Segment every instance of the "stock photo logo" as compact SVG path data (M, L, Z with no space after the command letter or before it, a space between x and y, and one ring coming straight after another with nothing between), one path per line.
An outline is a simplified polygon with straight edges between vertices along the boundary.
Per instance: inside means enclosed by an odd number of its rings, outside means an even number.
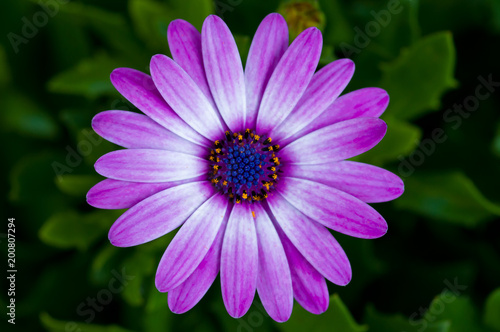
M287 321L291 316L294 299L310 313L319 314L328 309L329 296L326 280L341 286L347 285L352 277L351 265L345 252L328 229L362 239L377 239L387 233L387 223L377 211L367 204L394 200L404 192L403 183L398 176L381 168L364 163L346 160L368 151L382 140L387 130L385 122L379 118L389 103L389 95L380 88L362 88L339 97L354 75L354 63L348 59L335 60L316 72L322 49L322 33L315 27L305 29L289 46L289 34L286 21L280 14L270 14L260 24L251 44L245 70L232 34L223 20L214 15L206 17L201 34L186 20L174 20L168 27L168 42L173 58L159 54L152 57L150 65L151 76L131 68L116 68L110 76L115 88L144 114L113 110L96 114L91 126L103 138L125 148L102 156L95 164L96 171L107 179L94 186L87 194L88 204L101 209L128 209L113 224L108 234L110 242L117 247L136 246L157 239L181 226L161 258L154 282L159 292L168 292L168 304L173 313L184 313L197 304L209 289L220 271L222 297L229 316L241 318L253 303L256 291L269 316L279 322Z

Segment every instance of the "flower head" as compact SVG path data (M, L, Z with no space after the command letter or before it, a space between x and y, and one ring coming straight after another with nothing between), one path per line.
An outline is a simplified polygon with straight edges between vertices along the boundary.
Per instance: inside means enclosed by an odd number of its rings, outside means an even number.
M180 314L193 307L204 295L220 272L223 299L230 316L240 317L247 312L257 291L265 309L275 321L285 321L290 317L294 299L312 313L323 313L328 307L328 291L325 278L338 285L346 285L351 279L351 269L347 256L328 229L359 238L378 238L387 232L387 223L368 203L389 201L403 194L403 183L396 175L377 167L345 160L369 150L382 139L386 131L386 124L378 118L387 106L389 98L385 91L374 87L357 90L339 97L353 75L354 63L347 59L336 60L316 72L322 46L322 36L317 28L306 29L289 47L287 25L279 14L271 14L263 20L254 37L244 71L234 39L225 23L215 15L205 19L201 35L191 24L181 20L172 21L168 30L168 40L173 59L163 55L152 56L150 76L130 68L117 68L111 75L111 81L119 92L146 115L123 111L100 112L93 120L93 128L102 137L125 148L102 156L95 164L96 172L108 178L92 188L87 195L88 204L105 209L129 209L110 227L109 238L113 245L123 247L134 246L156 239L181 226L160 261L155 280L159 291L168 293L169 308Z

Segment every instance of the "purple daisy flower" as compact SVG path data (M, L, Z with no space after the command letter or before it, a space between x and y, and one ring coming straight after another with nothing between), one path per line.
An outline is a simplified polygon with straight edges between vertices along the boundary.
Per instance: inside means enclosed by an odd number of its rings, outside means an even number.
M387 224L380 214L367 204L395 199L403 193L403 183L396 175L375 166L346 160L373 148L385 136L386 124L378 118L388 105L389 97L384 90L376 88L360 89L339 97L353 75L354 63L347 59L336 60L315 73L322 48L322 36L317 28L308 28L289 45L286 21L278 14L270 14L261 23L254 37L244 71L234 39L226 24L217 16L210 16L205 20L201 34L185 20L172 21L168 30L168 40L173 59L163 55L153 55L150 66L151 76L129 68L117 68L111 75L111 81L120 93L146 115L117 110L98 113L91 124L100 136L125 148L102 156L95 164L96 171L107 178L88 191L87 200L91 206L106 209L129 209L110 227L109 238L112 244L121 247L135 246L158 238L182 226L161 258L155 280L159 291L168 293L169 308L176 313L186 312L200 301L220 272L223 302L232 317L242 317L252 304L256 290L265 309L274 320L281 322L290 318L294 299L308 311L318 314L327 310L329 297L325 278L337 285L347 285L351 279L351 269L348 257L328 229L359 238L378 238L387 232Z

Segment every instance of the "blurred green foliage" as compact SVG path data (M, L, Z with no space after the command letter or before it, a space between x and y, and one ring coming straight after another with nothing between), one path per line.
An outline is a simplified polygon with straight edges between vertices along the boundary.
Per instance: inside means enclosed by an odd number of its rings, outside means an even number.
M474 107L465 107L485 80L500 81L500 1L430 0L319 0L316 5L324 16L324 48L320 66L347 55L356 62L356 72L346 91L368 86L382 87L388 91L392 101L383 117L388 125L388 134L376 148L354 159L388 168L403 177L407 192L397 201L375 205L389 223L389 233L381 239L368 241L336 235L352 262L353 280L346 288L329 284L331 295L330 310L316 317L296 305L290 322L278 324L268 318L257 299L247 315L236 321L225 313L217 280L201 303L184 315L174 315L167 308L167 296L154 288L154 273L160 257L174 234L135 248L115 248L107 241L106 232L122 211L100 211L86 205L85 192L101 179L92 168L97 157L118 147L93 135L89 125L94 114L107 109L135 109L113 89L108 77L113 68L125 66L148 72L149 58L156 53L169 54L166 32L170 20L184 18L200 29L206 15L217 12L231 27L244 61L254 32L264 16L283 5L279 0L126 0L30 1L4 1L0 13L0 28L4 37L0 44L0 133L2 140L2 188L6 188L1 210L2 218L16 217L18 278L16 328L21 331L208 331L262 331L423 332L500 331L500 190L500 92L492 91ZM87 299L101 296L120 270L131 277L107 304L93 310ZM47 22L35 21L41 13L47 13ZM452 290L455 280L462 288ZM5 305L6 299L3 291L0 304ZM6 248L3 235L1 245Z

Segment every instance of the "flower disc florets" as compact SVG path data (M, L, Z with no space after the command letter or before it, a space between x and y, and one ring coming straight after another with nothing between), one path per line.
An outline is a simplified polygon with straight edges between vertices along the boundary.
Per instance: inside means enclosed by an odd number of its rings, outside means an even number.
M280 165L280 161L277 155L279 149L279 145L272 145L270 137L265 138L256 134L251 129L246 129L244 133L226 131L225 135L225 139L215 141L209 157L210 165L209 178L214 186L221 192L229 196L232 201L236 203L240 203L245 200L249 202L259 201L268 197L268 193L276 184L279 179Z

